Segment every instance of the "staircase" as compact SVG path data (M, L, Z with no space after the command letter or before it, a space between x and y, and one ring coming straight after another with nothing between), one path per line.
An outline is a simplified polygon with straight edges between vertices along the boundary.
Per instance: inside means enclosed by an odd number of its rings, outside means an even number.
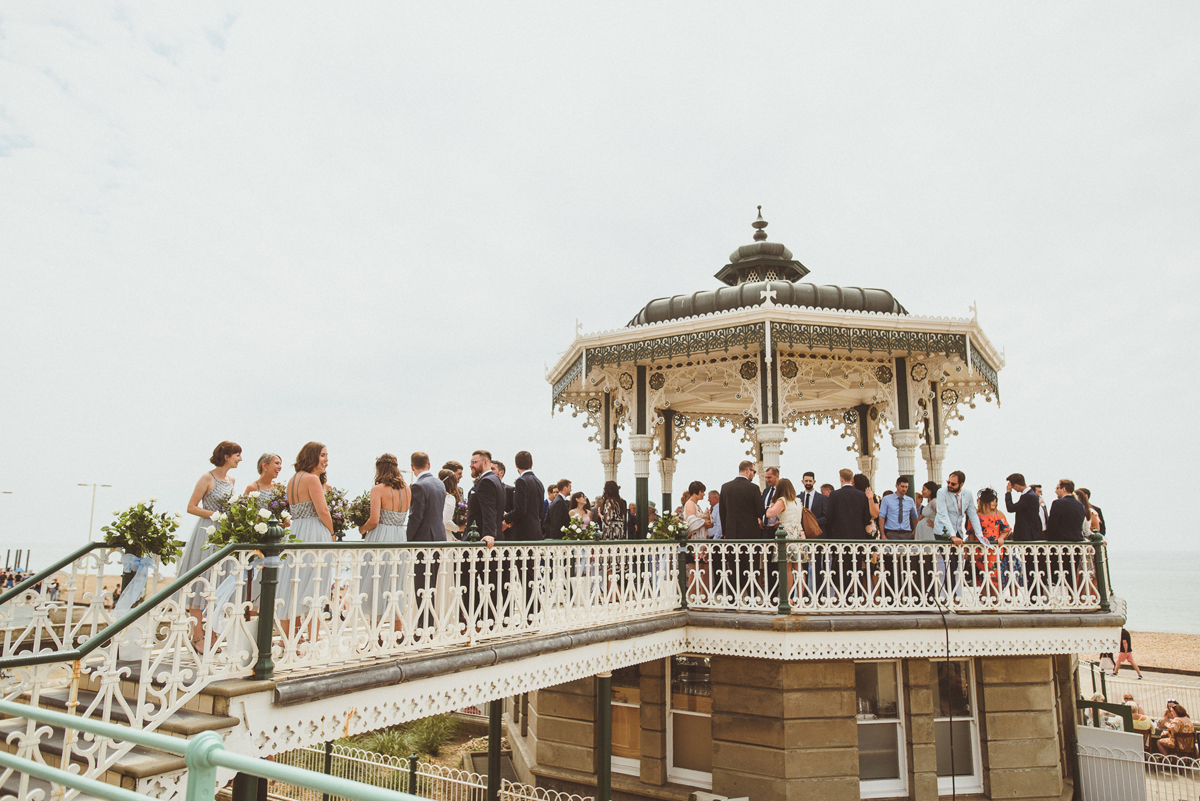
M156 732L182 738L189 738L207 730L227 736L241 721L229 714L232 698L269 689L270 682L231 679L215 681L207 685L184 706L158 723ZM182 788L186 766L182 757L134 745L93 777L152 798L171 798ZM69 752L68 760L87 774L96 761L96 744L75 733L69 741L62 727L48 727L50 731L39 738L40 759L47 764L62 767L64 751ZM142 677L141 662L127 662L118 664L124 677L120 683L121 699L109 705L107 720L113 724L129 725L129 710L136 708ZM31 734L28 720L3 718L0 722L0 749L16 754L21 751L21 742ZM40 691L36 704L43 708L63 712L71 712L70 687ZM102 702L98 678L93 674L90 682L81 682L76 695L76 710L97 709ZM17 793L17 776L12 776L4 785L4 792ZM164 683L153 679L148 683L152 691L164 692ZM34 703L30 692L18 698L23 703Z

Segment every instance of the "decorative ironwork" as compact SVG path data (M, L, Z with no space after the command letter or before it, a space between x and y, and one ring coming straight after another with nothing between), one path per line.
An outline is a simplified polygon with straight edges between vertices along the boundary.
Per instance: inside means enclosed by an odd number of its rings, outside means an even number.
M798 323L772 322L772 338L775 342L809 347L810 351L821 346L831 351L837 348L850 350L859 349L885 351L890 354L894 352L924 352L928 355L937 352L966 358L966 336L942 332L920 332L883 330Z
M941 392L941 400L944 405L949 406L956 404L959 400L959 396L956 390L947 388Z
M879 412L877 406L872 406L870 410L870 417L872 421L877 420L879 416Z
M662 372L657 372L657 371L651 375L649 379L649 385L651 389L656 390L662 389L665 384L665 377Z
M552 408L557 405L562 394L582 373L583 368L584 354L581 353L559 380L552 386Z
M974 345L973 343L968 341L968 345L970 349L970 357L973 369L980 374L996 395L997 401L999 400L998 377L997 371L986 359Z
M849 425L857 424L858 420L858 411L851 409L844 412L843 417L844 422Z
M721 350L727 351L734 347L749 347L753 345L762 345L765 341L765 327L761 324L742 325L612 345L587 350L588 364L598 366L684 356Z
M757 426L757 418L753 415L746 415L743 419L742 424L746 431L753 431Z
M893 379L893 370L888 366L882 365L876 368L875 373L876 377L881 384L890 384Z
M780 372L783 377L788 379L795 378L799 371L797 363L794 360L788 359L783 361L780 366Z
M600 412L602 408L602 401L598 398L589 398L586 403L586 408L589 413L596 414Z
M627 372L621 372L619 379L620 386L627 391L633 389L634 380L632 375Z
M756 378L758 374L758 368L756 363L752 361L744 361L738 371L742 378L749 380Z
M912 380L920 382L925 380L928 374L928 369L924 363L915 363L910 369L910 376Z

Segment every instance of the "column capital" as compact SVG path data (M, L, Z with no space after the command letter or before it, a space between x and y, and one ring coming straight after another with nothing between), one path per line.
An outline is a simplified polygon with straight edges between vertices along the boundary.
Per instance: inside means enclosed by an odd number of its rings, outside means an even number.
M892 430L891 435L892 443L896 450L899 470L900 475L913 475L915 471L916 448L920 438L916 430L905 429L901 430Z
M857 457L857 464L859 472L867 476L872 487L875 487L875 476L878 465L878 457L869 455L861 455Z
M623 450L619 448L605 449L599 449L600 459L603 465L607 466L619 464Z
M787 432L785 425L776 423L774 424L761 424L756 427L754 433L756 441L762 445L772 444L777 446L783 442Z
M942 471L947 445L937 445L921 444L920 449L922 457L926 463L928 480L941 484L943 481Z
M650 471L650 456L654 443L654 437L647 435L635 435L629 436L628 441L634 456L634 465L635 477L648 478Z
M915 449L917 446L920 438L918 432L913 429L900 429L891 431L892 445L898 449L902 448Z

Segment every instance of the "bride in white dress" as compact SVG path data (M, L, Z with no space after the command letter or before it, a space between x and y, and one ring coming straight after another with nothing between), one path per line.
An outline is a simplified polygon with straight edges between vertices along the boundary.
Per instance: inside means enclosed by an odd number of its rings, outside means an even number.
M287 484L287 495L292 517L290 533L303 542L330 543L334 541L332 519L325 499L324 486L328 460L327 448L319 442L308 442L300 451L294 465L296 472ZM323 615L328 602L332 567L331 560L319 558L314 551L287 551L279 570L276 603L280 625L285 635L289 635L308 609L313 609Z
M411 500L411 490L400 475L397 457L388 452L377 458L375 483L370 493L370 517L359 529L366 544L406 542L406 523ZM394 631L399 631L404 614L408 559L404 549L379 550L378 578L375 577L376 563L371 552L364 553L359 586L363 613L375 627L383 620L392 619Z

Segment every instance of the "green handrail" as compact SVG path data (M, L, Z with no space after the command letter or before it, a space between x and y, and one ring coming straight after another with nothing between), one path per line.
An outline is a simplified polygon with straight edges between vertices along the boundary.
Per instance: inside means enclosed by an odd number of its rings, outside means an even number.
M0 669L5 668L76 660L83 658L152 610L160 603L180 590L231 552L239 550L259 550L258 544L230 544L217 551L181 575L146 601L140 604L75 648L67 650L42 652L25 656L0 657Z
M0 606L25 590L52 576L77 559L90 551L108 546L103 543L91 542L55 563L51 566L43 569L38 573L23 581L4 593L0 593Z
M188 767L187 801L213 801L216 793L216 767L225 767L250 776L269 779L333 795L365 801L421 801L418 796L319 773L300 768L245 756L226 750L221 735L208 731L189 739L174 737L0 700L0 714L26 719L127 742L184 757ZM144 798L137 793L0 751L0 765L48 781L81 790L97 797L114 801L134 801Z

